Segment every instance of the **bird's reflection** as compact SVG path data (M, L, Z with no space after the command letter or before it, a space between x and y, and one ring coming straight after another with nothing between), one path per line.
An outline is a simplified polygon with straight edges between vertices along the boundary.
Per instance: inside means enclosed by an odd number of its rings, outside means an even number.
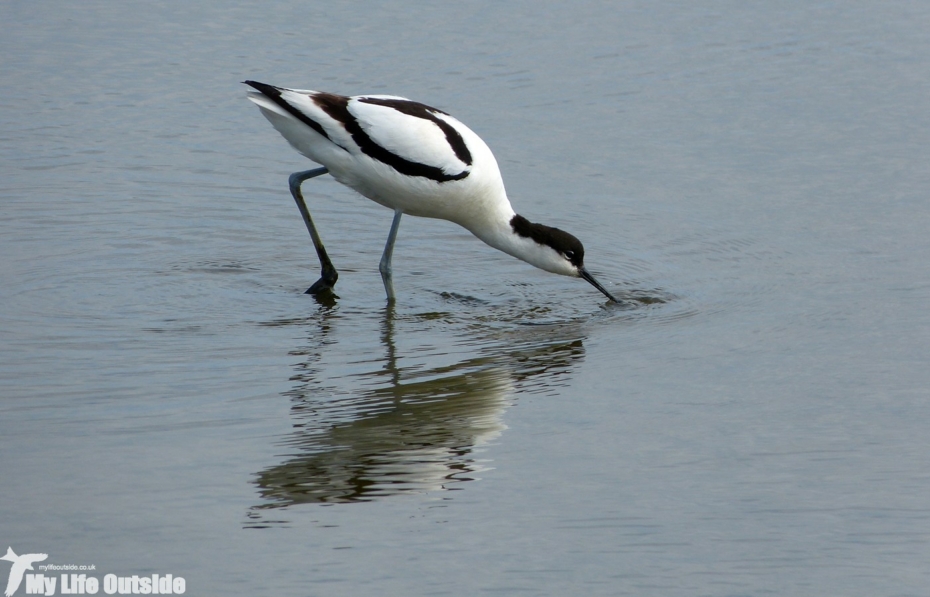
M405 493L457 489L462 482L475 479L487 465L480 457L481 446L497 438L505 428L502 415L516 393L537 392L560 382L585 352L577 329L560 327L514 326L517 331L497 332L471 324L458 327L457 345L465 345L470 355L439 366L434 362L450 358L451 350L425 347L418 351L405 350L402 359L395 344L395 329L399 321L407 324L442 319L443 314L423 314L399 319L392 306L386 308L380 321L379 356L358 353L356 362L339 366L362 371L343 371L332 387L333 371L323 365L324 358L338 341L339 308L322 304L317 316L300 323L311 323L312 344L294 353L303 357L292 380L297 383L289 393L295 429L282 442L290 452L285 460L258 473L255 482L264 501L250 510L251 526L269 525L268 511L302 503L331 503L368 501ZM279 322L274 325L292 325L299 322ZM356 386L348 395L345 386Z

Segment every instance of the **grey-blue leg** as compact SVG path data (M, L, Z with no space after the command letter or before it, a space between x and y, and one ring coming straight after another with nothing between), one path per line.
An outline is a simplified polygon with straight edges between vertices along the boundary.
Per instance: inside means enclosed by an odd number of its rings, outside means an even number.
M395 298L392 277L392 267L391 263L394 246L400 222L403 212L396 209L392 224L379 267L386 293L388 301L394 302Z
M300 189L301 184L306 180L328 173L327 168L323 167L292 174L289 178L289 184L290 190L300 211L311 237L322 267L321 278L306 291L307 294L315 294L329 290L333 288L338 278L338 274L328 256L313 222Z

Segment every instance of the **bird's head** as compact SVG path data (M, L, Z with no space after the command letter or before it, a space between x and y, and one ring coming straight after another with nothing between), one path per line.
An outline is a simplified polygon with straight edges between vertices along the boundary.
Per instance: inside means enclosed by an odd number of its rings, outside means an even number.
M533 265L551 273L583 278L615 303L620 302L595 279L584 267L584 247L576 237L560 229L530 222L520 215L514 215L509 224L516 235L532 240L538 248L529 255L521 257Z

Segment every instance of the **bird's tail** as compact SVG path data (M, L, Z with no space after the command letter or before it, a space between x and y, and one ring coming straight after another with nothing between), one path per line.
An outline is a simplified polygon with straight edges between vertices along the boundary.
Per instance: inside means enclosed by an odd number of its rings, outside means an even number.
M17 560L18 556L13 551L11 547L8 548L6 555L0 558L0 560L4 560L13 562Z

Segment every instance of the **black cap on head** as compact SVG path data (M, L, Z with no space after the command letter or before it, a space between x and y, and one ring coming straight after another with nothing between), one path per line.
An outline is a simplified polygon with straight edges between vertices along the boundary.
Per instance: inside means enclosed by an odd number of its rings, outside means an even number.
M516 214L509 222L515 233L522 237L529 238L541 245L549 246L558 253L565 256L576 268L583 268L584 250L582 243L574 236L560 229L530 222L522 216Z

